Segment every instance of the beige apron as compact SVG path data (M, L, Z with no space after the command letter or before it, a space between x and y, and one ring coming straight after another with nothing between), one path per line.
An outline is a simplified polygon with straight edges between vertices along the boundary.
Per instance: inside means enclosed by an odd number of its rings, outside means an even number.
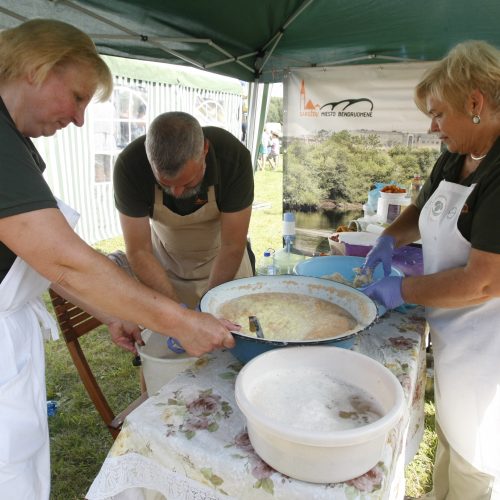
M24 261L18 257L6 276L0 284L0 497L4 500L31 499L48 499L50 491L50 460L45 381L45 366L43 340L44 334L51 333L54 339L58 336L57 325L42 303L40 296L49 286L49 281L39 274ZM73 227L77 222L78 214L59 200L59 208Z
M206 292L211 269L221 245L220 214L216 201L214 187L210 186L208 190L208 202L192 214L182 215L176 214L163 204L163 191L158 186L155 190L155 200L153 216L151 223L151 233L153 248L155 255L165 269L181 301L190 307L196 307L202 295ZM247 250L245 250L242 261L234 278L239 278L252 276L252 269Z
M435 384L435 394L439 424L452 448L478 470L495 477L493 498L498 498L500 471L500 299L494 298L480 305L460 308L427 308L427 317L431 330L434 356ZM468 187L446 181L442 181L421 211L419 225L423 248L425 274L431 274L444 270L465 265L469 257L471 246L458 230L457 221L465 202L475 185Z

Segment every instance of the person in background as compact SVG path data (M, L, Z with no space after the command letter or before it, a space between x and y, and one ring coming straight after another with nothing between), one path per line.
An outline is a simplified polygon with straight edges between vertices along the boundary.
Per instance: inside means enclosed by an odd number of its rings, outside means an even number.
M277 170L277 161L279 157L280 153L280 142L278 134L272 131L269 149L268 156L267 158L271 166L272 170Z
M32 499L48 499L50 492L50 462L46 399L43 337L46 330L57 333L56 324L41 302L40 295L52 282L57 291L69 298L77 297L80 304L101 310L101 319L113 327L128 348L140 338L139 324L158 332L176 337L188 352L196 356L220 347L232 347L234 343L230 330L236 326L210 315L183 309L175 302L131 278L111 261L84 243L71 228L77 221L77 212L55 199L42 175L46 165L29 138L50 136L72 123L79 127L83 125L85 109L94 94L104 103L112 92L112 76L89 36L68 24L54 20L36 19L0 32L0 145L2 153L0 168L0 497L7 500Z
M253 172L249 151L236 137L219 127L201 127L195 118L184 112L166 112L154 119L145 135L132 142L118 156L114 169L115 204L118 209L126 248L126 257L135 276L143 283L190 307L196 307L204 293L215 286L237 278L253 276L252 253L247 246L247 236L253 201Z
M242 133L241 138L241 142L245 143L246 141L248 124L247 119L248 121L248 116L246 112L243 115L242 123L241 125Z
M268 150L270 147L270 138L269 134L265 128L261 135L261 141L259 147L258 157L260 161L260 165L258 165L258 170L264 170L265 165L267 160Z
M425 305L431 334L434 358L436 425L438 437L433 490L426 498L454 500L472 500L500 498L500 234L497 228L500 203L500 51L483 41L468 41L457 45L447 56L428 71L415 89L416 106L431 118L430 131L437 134L447 147L436 163L414 205L410 205L384 232L366 258L365 266L371 268L381 261L388 276L393 250L421 238L424 258L424 275L412 277L387 277L367 287L364 293L392 309L405 302Z

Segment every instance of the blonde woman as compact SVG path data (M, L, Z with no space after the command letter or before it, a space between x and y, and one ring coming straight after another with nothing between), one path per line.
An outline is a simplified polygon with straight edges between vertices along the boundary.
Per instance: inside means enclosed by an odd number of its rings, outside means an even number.
M431 120L430 130L438 135L448 149L437 161L415 204L410 206L385 231L367 258L366 265L372 267L381 261L386 265L391 263L392 249L422 238L425 276L400 278L387 277L367 288L366 293L392 309L404 301L427 306L427 317L430 327L434 354L436 419L439 441L434 472L434 490L427 498L455 500L471 500L500 498L500 234L497 227L500 205L500 51L484 42L470 41L458 45L426 74L416 88L415 96L416 104Z
M104 312L108 323L115 325L119 342L131 349L134 341L140 339L138 324L177 338L189 354L197 356L218 347L235 345L227 326L233 326L212 316L183 309L177 303L138 283L105 257L92 250L71 229L77 218L74 211L55 199L42 176L45 165L29 138L51 135L70 124L82 127L86 107L95 93L100 100L106 100L112 91L112 76L89 37L70 25L53 20L36 19L0 33L0 143L2 158L0 165L0 496L4 499L48 499L50 490L49 450L44 373L43 327L56 326L38 298L51 282L65 294Z

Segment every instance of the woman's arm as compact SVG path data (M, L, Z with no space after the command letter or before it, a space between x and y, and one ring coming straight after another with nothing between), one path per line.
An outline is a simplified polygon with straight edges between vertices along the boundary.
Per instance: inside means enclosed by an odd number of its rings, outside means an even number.
M419 304L431 307L451 308L456 307L466 307L481 303L495 297L500 297L500 254L472 249L467 264L463 267L455 268L429 275L410 277L404 278L402 284L402 295L406 302Z
M173 301L139 283L124 272L108 259L94 250L82 241L70 227L58 209L43 209L0 219L0 240L35 269L52 282L58 284L72 295L80 298L86 303L108 315L139 324L163 334L176 337L189 354L196 356L220 347L233 347L234 340L226 327L218 320L209 314L192 312L181 307Z
M383 231L382 235L389 235L395 237L395 247L397 248L414 242L420 239L420 234L418 224L420 210L415 205L411 204L400 214L390 226Z

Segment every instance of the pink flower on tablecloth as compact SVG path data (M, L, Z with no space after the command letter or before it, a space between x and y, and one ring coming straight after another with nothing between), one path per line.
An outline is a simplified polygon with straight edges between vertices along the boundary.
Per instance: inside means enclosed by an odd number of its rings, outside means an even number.
M398 336L400 337L390 337L388 340L390 344L391 347L401 350L410 350L416 345L417 341L413 339L407 338L403 336Z
M189 431L204 430L208 428L211 423L206 417L198 417L194 416L189 418L184 422L182 427L184 431Z
M210 415L216 413L221 409L220 396L211 394L212 395L203 395L191 402L186 405L186 407L189 413L196 416L205 416Z
M168 401L168 407L163 414L163 417L168 429L166 434L171 437L178 431L182 432L188 439L192 439L199 430L206 430L210 432L215 432L219 429L219 425L218 421L228 418L233 411L231 405L226 401L222 400L221 396L212 394L212 389L207 390L198 391L198 396L186 398L181 391L176 391Z
M272 468L259 457L255 452L251 443L247 431L243 431L237 435L234 440L234 443L237 448L248 453L248 458L251 464L251 471L252 475L258 479L264 479L269 477L276 471Z
M248 433L245 431L240 432L235 438L234 443L237 447L243 451L248 452L254 452L253 448L249 439Z
M369 493L373 492L381 488L383 477L383 471L380 464L378 464L369 471L363 475L351 480L345 482L347 484L354 487L360 491Z
M253 462L251 472L254 477L258 479L265 479L269 477L276 472L276 471L263 461L255 454L255 459Z

